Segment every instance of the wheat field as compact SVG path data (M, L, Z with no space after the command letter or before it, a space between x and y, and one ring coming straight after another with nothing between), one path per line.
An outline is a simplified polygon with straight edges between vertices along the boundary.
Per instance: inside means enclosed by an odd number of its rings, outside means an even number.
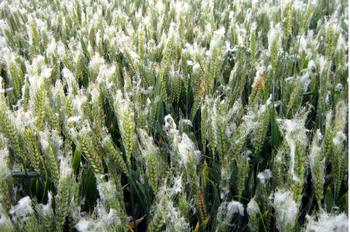
M67 231L136 231L158 232L215 231L344 232L348 229L348 2L344 0L239 0L235 1L187 0L61 0L2 0L0 4L0 231L56 232Z

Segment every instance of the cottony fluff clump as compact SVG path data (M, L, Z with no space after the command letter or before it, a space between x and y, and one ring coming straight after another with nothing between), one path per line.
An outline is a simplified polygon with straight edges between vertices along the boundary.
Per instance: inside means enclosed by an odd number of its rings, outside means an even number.
M141 151L141 152L145 159L147 156L152 155L158 152L157 148L154 144L152 137L148 136L147 132L145 130L141 129L139 129L138 132L140 140L141 146L142 144Z
M116 187L114 183L110 180L109 181L105 181L101 178L97 178L97 183L98 181L97 188L97 189L99 193L101 200L109 202L107 201L109 201L114 199L117 194Z
M272 25L271 28L268 33L268 44L269 50L273 49L273 46L276 46L278 49L281 45L281 35L283 34L280 23L276 25Z
M308 218L308 223L306 227L306 232L330 232L328 231L337 232L347 232L348 230L348 221L347 217L345 213L343 213L336 215L332 215L325 213L327 212L322 212L318 217L317 221L309 216L307 216Z
M189 225L184 217L183 218L178 208L174 207L173 201L169 200L167 206L167 217L169 218L169 222L166 228L166 231L182 231L184 232L189 230Z
M247 206L247 212L249 216L255 215L260 212L260 210L259 206L255 200L255 198L252 198L249 202Z
M8 217L7 213L1 204L0 205L0 230L9 231L14 231L13 225L10 218Z
M307 141L306 131L307 131L304 125L305 121L305 117L301 119L279 119L278 121L280 125L281 130L285 135L285 139L290 149L290 166L289 173L293 178L293 180L298 181L299 179L300 178L295 175L294 167L295 168L296 147L297 145L298 144L302 146L306 146L308 139Z
M102 231L106 231L109 229L116 229L118 225L122 224L117 211L118 210L112 209L111 208L107 214L107 212L105 208L99 203L98 203L95 209L95 218L82 217L79 221L75 226L76 229L80 232L87 232Z
M242 204L242 203L232 200L234 201L226 202L222 202L219 208L218 207L217 220L220 222L226 225L230 225L234 215L238 213L239 215L244 216L244 208Z
M196 154L198 154L198 151L195 151L195 147L193 141L186 135L188 134L183 133L181 138L181 142L179 143L178 148L180 156L182 162L186 167L187 163L188 165L189 159L197 159Z
M71 176L73 169L72 171L70 159L72 158L68 157L63 157L62 155L60 162L60 177L61 181L63 179Z
M37 208L38 208L38 213L42 216L49 216L53 215L52 202L52 196L51 192L48 192L48 199L47 204L39 204Z
M166 115L164 119L165 124L164 129L166 131L167 135L173 137L177 137L179 136L179 132L176 127L176 124L174 120L171 115Z
M0 149L0 178L5 179L11 175L11 172L7 165L9 153L8 149ZM1 137L0 139L0 144L1 142Z
M272 202L272 206L274 207L276 214L276 218L277 228L281 231L287 231L294 228L295 225L298 212L298 208L296 202L295 202L293 197L293 193L287 190L279 189L270 197L273 198Z
M174 155L178 153L179 155L180 162L186 167L188 165L189 161L198 161L200 158L200 151L196 150L195 146L193 142L188 136L186 133L184 133L180 134L179 130L177 130L175 121L174 120L171 116L172 115L168 115L164 117L165 124L164 129L169 138L171 142L173 160L177 158Z
M247 206L247 213L249 217L249 223L248 225L251 231L259 231L259 219L260 209L258 204L255 200L255 198L252 198L249 202Z
M28 218L34 211L32 207L32 202L29 196L26 196L18 201L17 205L16 205L12 207L11 208L9 212L12 216L15 221L17 220L25 222Z
M259 181L263 184L264 184L271 179L272 175L272 173L270 169L266 169L262 172L258 173L257 178L258 176Z
M319 163L319 158L321 158L321 148L319 145L323 137L320 131L321 130L317 130L314 136L313 142L311 148L310 157L309 155L310 161L310 166L312 170L317 164L318 161Z

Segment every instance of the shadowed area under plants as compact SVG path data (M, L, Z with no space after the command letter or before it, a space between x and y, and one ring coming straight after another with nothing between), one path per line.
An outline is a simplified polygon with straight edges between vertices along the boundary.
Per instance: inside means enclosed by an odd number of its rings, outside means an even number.
M21 231L36 232L57 231L184 232L216 231L342 232L348 230L348 82L348 3L344 0L223 1L195 0L96 0L0 0L0 231Z

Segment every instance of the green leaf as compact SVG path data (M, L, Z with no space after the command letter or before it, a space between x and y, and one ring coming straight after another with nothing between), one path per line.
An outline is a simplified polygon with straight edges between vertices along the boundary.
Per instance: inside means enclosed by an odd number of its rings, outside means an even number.
M77 148L74 153L74 154L72 162L72 166L75 174L78 174L80 166L81 156L81 152L79 148Z
M84 177L82 192L86 194L84 194L87 200L86 202L87 204L88 209L93 209L98 195L97 187L96 183L96 179L92 168L90 167L89 166L87 173L85 173L85 179Z
M336 202L336 205L340 208L345 211L347 211L348 201L348 191L345 193L340 197L339 198Z
M334 205L333 194L330 188L327 188L327 189L324 200L326 210L328 211L326 212L331 212L333 205Z
M40 182L38 178L35 182L35 194L38 199L39 199L40 196L42 191L40 184Z
M275 109L272 109L270 115L271 133L271 145L273 150L278 148L280 146L281 142L281 136L276 119L276 113Z

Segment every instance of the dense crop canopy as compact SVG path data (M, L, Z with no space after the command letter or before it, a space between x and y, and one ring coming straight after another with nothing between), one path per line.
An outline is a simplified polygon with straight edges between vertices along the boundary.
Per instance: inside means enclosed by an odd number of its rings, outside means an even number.
M346 0L285 0L281 1L231 0L134 0L0 0L0 231L196 231L347 231L348 168L347 164L348 134L348 6Z

